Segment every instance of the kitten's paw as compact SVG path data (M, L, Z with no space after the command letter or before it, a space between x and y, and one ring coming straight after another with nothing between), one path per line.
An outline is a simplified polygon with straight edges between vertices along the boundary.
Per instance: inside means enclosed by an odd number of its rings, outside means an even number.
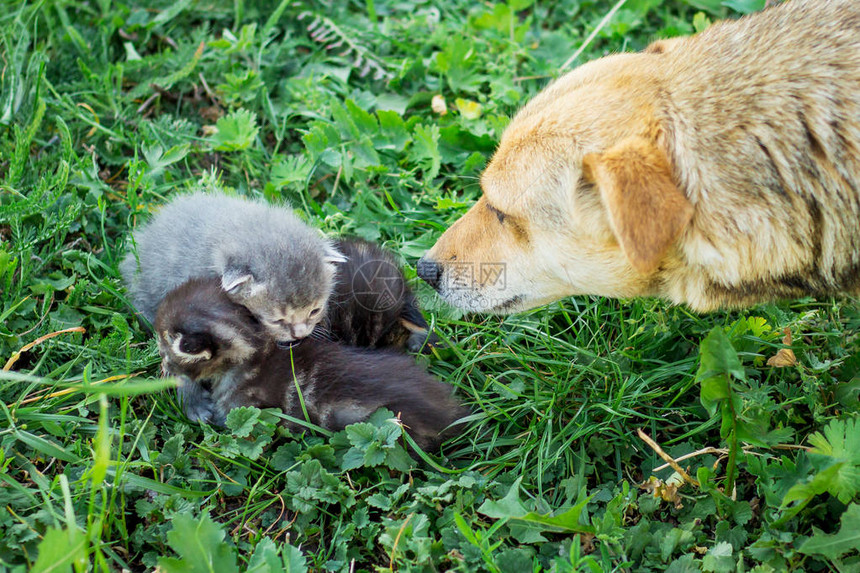
M413 353L419 353L428 354L432 348L439 347L440 341L439 337L433 333L426 331L415 331L411 332L407 340L406 345L407 350Z
M184 413L189 420L199 423L213 423L213 419L217 417L217 413L215 404L210 393L198 384L185 377L181 377L181 384L177 389L177 394Z

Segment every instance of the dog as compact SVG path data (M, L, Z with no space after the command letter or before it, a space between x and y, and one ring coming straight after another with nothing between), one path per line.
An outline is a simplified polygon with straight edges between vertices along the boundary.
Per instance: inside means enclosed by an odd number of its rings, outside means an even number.
M513 117L481 178L482 198L445 232L417 264L418 275L435 288L446 301L467 311L503 314L533 308L571 295L590 294L617 297L657 296L702 312L806 295L854 294L860 291L860 2L849 0L790 0L738 20L718 22L696 36L658 41L641 52L612 55L592 61L559 78L532 99Z

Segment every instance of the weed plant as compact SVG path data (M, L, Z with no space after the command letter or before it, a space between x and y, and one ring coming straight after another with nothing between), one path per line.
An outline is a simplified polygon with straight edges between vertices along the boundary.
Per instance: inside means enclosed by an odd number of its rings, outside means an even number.
M656 38L695 33L713 20L761 9L763 0L425 2L421 0L382 1L54 0L7 2L0 13L0 376L0 569L15 571L390 571L761 571L860 571L860 345L857 301L808 299L703 316L656 301L578 297L511 317L465 316L440 304L426 285L414 282L421 301L445 345L421 362L473 408L465 431L437 452L416 452L390 411L337 433L285 432L277 410L235 409L224 431L190 422L180 414L170 380L159 379L159 357L149 328L128 304L116 266L130 245L130 232L171 196L200 187L286 203L326 234L356 236L378 242L400 256L412 281L415 261L480 195L478 179L512 113L562 71L613 51L641 49ZM666 468L656 446L677 463Z

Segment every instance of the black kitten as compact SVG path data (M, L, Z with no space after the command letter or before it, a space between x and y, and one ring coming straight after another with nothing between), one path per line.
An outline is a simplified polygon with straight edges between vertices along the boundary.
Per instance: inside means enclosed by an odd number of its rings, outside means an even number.
M394 256L372 243L358 239L339 239L334 242L334 246L347 260L338 266L333 290L326 308L326 314L314 333L314 337L324 337L353 346L371 348L404 347L413 352L426 351L437 342L437 338L429 332L429 327L421 312L414 294L410 290Z

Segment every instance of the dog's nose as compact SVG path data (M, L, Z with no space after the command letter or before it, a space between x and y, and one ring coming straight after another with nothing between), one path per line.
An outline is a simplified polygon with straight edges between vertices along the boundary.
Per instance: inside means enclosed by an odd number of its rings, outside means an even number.
M442 269L441 265L431 260L427 260L426 257L422 257L418 262L416 267L417 275L432 287L437 290L438 290L443 270Z

